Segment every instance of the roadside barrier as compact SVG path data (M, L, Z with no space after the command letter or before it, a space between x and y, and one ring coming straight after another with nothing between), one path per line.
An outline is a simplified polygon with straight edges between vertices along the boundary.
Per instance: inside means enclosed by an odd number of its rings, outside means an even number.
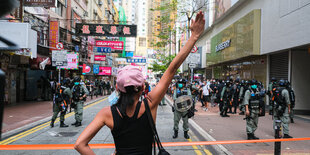
M304 138L299 138L279 139L270 139L250 140L237 140L217 141L201 141L181 142L162 142L163 147L182 146L205 145L229 144L253 143L277 142L292 141L305 141L310 140L310 137L306 137ZM74 149L74 144L32 144L26 145L28 144L24 145L0 145L0 150L59 150L70 149ZM89 146L93 149L114 148L116 148L114 144L108 143L110 144L89 144Z

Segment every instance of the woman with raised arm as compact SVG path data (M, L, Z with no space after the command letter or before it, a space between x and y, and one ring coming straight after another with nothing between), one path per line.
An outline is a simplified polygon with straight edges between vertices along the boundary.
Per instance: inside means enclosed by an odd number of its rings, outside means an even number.
M116 104L108 107L104 107L96 116L93 121L89 124L79 137L74 146L77 151L82 154L94 154L88 144L89 142L104 125L108 126L111 130L116 148L115 154L126 154L145 155L152 154L153 135L145 110L144 102L139 101L140 98L144 89L144 84L145 80L141 71L133 66L126 66L118 71L116 86L120 96ZM205 21L203 13L200 11L197 15L195 20L193 20L190 28L192 33L191 36L187 42L170 64L157 85L146 97L149 105L154 122L156 122L157 109L160 102L164 96L173 77L177 70L189 54L195 43L204 30Z

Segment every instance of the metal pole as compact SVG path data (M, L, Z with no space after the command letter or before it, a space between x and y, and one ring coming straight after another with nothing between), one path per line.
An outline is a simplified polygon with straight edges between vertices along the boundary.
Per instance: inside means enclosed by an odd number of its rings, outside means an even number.
M60 83L61 79L60 81L61 75L61 70L59 65L58 79L59 77L58 81Z
M1 141L2 127L3 116L4 106L4 102L5 90L4 92L5 84L5 74L0 68L0 139Z
M193 68L191 68L191 84L193 80Z
M275 120L275 139L280 139L282 134L281 133L281 120ZM277 155L281 155L281 142L275 142L274 150L274 154Z

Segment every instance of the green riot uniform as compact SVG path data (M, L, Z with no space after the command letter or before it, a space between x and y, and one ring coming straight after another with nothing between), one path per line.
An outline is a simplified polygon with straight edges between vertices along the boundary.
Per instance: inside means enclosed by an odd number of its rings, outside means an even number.
M83 119L83 106L84 100L82 100L79 98L85 95L87 96L89 93L87 89L84 85L75 85L73 86L71 91L72 91L73 102L72 104L74 105L75 117L76 122L71 125L73 125L80 126ZM80 124L78 125L75 124Z
M177 137L177 133L179 128L179 122L182 117L183 125L184 136L187 140L189 137L187 133L189 131L188 118L189 120L187 113L189 112L185 111L182 111L178 110L176 103L174 102L174 129L173 127L176 136L172 137L175 138ZM180 96L185 95L191 96L191 94L190 89L186 89L184 92L184 90L180 90L176 89L174 92L173 97L174 101ZM184 93L185 92L187 93Z
M246 121L246 131L248 135L248 139L258 139L258 138L254 136L254 132L256 131L258 123L258 117L260 110L260 105L259 107L260 99L259 91L257 90L255 91L251 89L253 88L249 88L245 93L244 100L243 99L243 103L246 107L247 105L250 112L250 116L247 116Z
M283 134L285 135L289 135L289 116L288 107L289 107L291 103L290 102L289 94L288 90L283 87L281 93L281 94L283 97L285 104L284 102L285 106L285 109L283 115L280 115L278 111L277 111L275 106L274 114L273 112L274 116L274 126L275 124L275 120L281 120L283 129Z
M273 82L271 82L268 87L269 95L270 93L269 98L269 111L271 112L270 115L272 115L273 107L273 103L272 99L273 97L272 92L271 94L274 85Z
M59 112L60 112L60 121L61 123L60 127L68 127L64 123L65 118L64 117L66 113L68 105L72 96L72 94L70 88L66 87L68 88L64 88L63 92L59 94L57 93L55 94L54 99L53 110L53 114L51 122L51 127L55 126L54 125L54 121L55 121L57 117ZM63 99L66 103L66 106L64 106L60 105L65 103L58 101L54 101L58 99L55 99L57 94L60 95L56 98L60 97L61 99L59 100L63 101Z

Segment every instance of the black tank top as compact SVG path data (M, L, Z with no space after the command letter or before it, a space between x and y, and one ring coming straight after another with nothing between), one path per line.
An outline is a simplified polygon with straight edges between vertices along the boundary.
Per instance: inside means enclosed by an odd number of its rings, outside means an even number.
M144 112L140 118L137 118L141 106L141 102L138 102L133 117L121 117L118 111L117 110L117 106L115 105L111 106L111 110L112 112L114 125L113 130L111 130L113 136L116 149L116 154L119 155L151 155L152 153L153 134L147 116L146 112Z

